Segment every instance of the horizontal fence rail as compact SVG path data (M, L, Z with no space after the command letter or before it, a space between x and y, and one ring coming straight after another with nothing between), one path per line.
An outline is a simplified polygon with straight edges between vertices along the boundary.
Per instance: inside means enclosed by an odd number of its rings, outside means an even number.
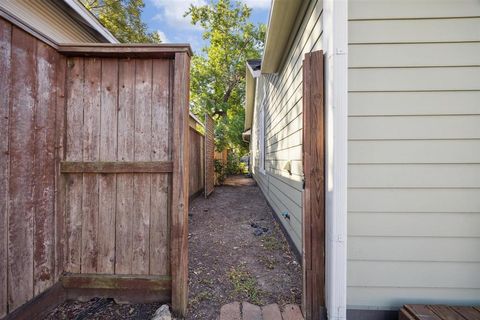
M133 162L76 162L72 161L70 162L66 161L61 163L60 169L62 173L169 173L173 171L173 162L169 161Z
M170 302L179 316L185 314L187 306L189 153L188 121L190 49L188 45L112 45L108 44L68 45L48 44L37 38L35 32L17 27L14 22L0 18L0 173L0 318L31 318L66 299L95 296L113 297L125 302L159 301Z

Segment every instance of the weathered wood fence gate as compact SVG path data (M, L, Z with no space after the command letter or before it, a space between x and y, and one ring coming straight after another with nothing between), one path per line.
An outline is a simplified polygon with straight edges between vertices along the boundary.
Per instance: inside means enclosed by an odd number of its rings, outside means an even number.
M49 46L8 22L0 18L0 316L14 317L26 312L38 317L39 310L68 298L104 296L133 301L170 300L176 312L182 314L186 311L188 258L187 250L189 141L188 108L190 47L186 46L149 45L133 46L125 45Z

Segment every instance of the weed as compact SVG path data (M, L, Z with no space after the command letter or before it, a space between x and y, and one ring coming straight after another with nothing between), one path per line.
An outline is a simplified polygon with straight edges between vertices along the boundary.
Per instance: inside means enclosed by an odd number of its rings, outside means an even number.
M257 280L246 270L244 265L240 265L239 267L235 268L232 267L228 273L228 277L230 280L234 288L234 292L237 294L242 295L247 297L248 301L256 305L262 304L261 297L262 293L258 286Z
M190 301L191 304L194 305L201 303L203 301L207 300L211 300L213 297L212 293L207 291L202 291L192 298Z
M265 256L260 258L261 261L267 269L272 270L275 268L276 263L276 259L274 257L266 256Z
M212 280L214 279L204 278L200 280L200 284L207 285L213 285L214 281Z
M261 240L263 244L263 247L268 250L271 251L279 250L283 248L282 242L273 235L269 235L262 238L264 239Z

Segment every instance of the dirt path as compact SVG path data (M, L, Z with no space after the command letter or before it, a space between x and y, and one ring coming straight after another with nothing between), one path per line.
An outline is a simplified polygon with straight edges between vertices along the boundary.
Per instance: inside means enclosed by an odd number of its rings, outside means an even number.
M299 304L301 296L301 267L289 249L283 234L274 220L271 212L260 190L253 180L242 177L233 177L226 181L225 186L217 187L208 200L200 197L193 200L190 207L189 268L189 297L190 307L187 319L203 319L212 320L217 319L221 305L235 301L247 301L257 305L294 303Z

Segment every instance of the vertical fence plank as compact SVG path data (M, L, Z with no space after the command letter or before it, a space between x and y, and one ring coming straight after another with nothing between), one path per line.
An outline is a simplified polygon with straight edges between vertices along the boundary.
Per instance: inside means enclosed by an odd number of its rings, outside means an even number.
M54 194L55 168L54 164L55 152L55 140L51 138L55 136L55 90L52 91L52 85L56 79L55 71L57 54L54 49L38 41L37 46L37 93L35 113L35 153L34 176L35 184L34 200L35 206L34 229L34 294L37 295L54 284Z
M68 60L67 99L67 112L66 145L66 159L69 161L83 161L83 102L84 92L83 88L84 74L84 62L83 58L72 58ZM82 195L83 183L82 174L72 174L67 177L66 186L67 238L66 244L67 250L67 259L66 272L79 273L81 269L82 219Z
M134 174L134 206L133 229L133 251L132 272L136 274L149 274L149 238L151 203L151 174L141 173L139 174ZM152 101L151 97L152 89L152 60L147 59L143 60L136 60L135 106L135 139L134 143L135 149L135 161L147 161L151 160L151 130L152 124L151 109Z
M310 124L311 110L309 107L310 91L307 86L311 82L310 75L310 60L306 57L303 62L303 115L303 159L304 181L303 203L302 236L303 245L302 260L303 286L302 305L305 317L308 319L311 315L312 296L311 292L311 288L308 284L309 279L307 279L310 273L306 270L311 270L311 227L310 229L311 221L311 200L310 196L311 188L311 180L306 178L308 168L311 168L310 157L310 152L311 144L310 133L312 129Z
M303 99L304 107L304 168L305 182L303 219L304 223L304 259L303 263L304 275L304 311L306 320L324 318L325 302L325 183L325 172L324 168L325 160L324 122L323 79L323 51L317 51L305 54L303 77L304 95Z
M100 161L115 161L117 149L117 104L118 82L118 60L114 59L102 59L102 66L101 96L100 151ZM98 242L99 251L98 262L98 273L114 273L115 245L116 180L115 174L108 174L106 175L99 175L99 208L98 223L99 227Z
M115 274L128 274L132 273L132 257L133 249L132 245L133 229L133 175L129 174L117 174L117 181L116 238ZM117 161L134 161L134 129L135 77L135 61L130 59L126 60L119 60L119 90L118 113L118 134L117 141L118 145L117 156Z
M66 57L58 55L57 59L56 76L56 99L55 140L56 146L55 171L55 195L56 199L55 210L55 283L58 279L65 269L66 261L65 249L66 235L65 219L66 215L65 208L65 194L66 190L65 177L60 172L60 162L65 159L65 144L66 126L65 119L66 115L65 104L66 72Z
M189 127L188 123L189 111L189 67L190 59L187 53L175 53L173 97L172 115L173 119L173 133L172 138L174 170L172 179L171 230L171 262L172 284L172 308L180 317L186 314L188 299L188 223L189 151Z
M10 89L11 67L11 35L12 29L11 24L0 18L0 92L3 92L0 96L0 138L0 167L0 318L6 315L7 311L7 264L8 250L7 246L8 228L7 224L8 218L8 211L7 213L9 194L8 196L9 154L8 146L9 134L9 107Z
M155 275L165 275L169 272L168 249L168 181L168 174L152 174L150 240L150 274ZM170 61L157 59L153 61L152 103L152 146L151 161L165 161L170 160L169 128L170 106L169 102L170 76L169 72L170 68Z
M35 98L36 60L36 39L14 26L12 33L12 63L15 67L12 73L11 80L10 123L10 188L9 217L8 224L9 230L8 234L9 264L8 268L9 278L8 285L9 309L13 310L33 297L33 220L34 214L33 191L34 181L31 173L34 163L34 120Z
M100 102L101 60L97 58L85 58L84 104L83 147L83 161L95 161L99 160L100 134ZM98 259L98 215L99 211L98 184L98 178L97 174L87 173L83 173L83 184L82 207L83 212L82 227L82 238L81 273L94 273L97 271Z

